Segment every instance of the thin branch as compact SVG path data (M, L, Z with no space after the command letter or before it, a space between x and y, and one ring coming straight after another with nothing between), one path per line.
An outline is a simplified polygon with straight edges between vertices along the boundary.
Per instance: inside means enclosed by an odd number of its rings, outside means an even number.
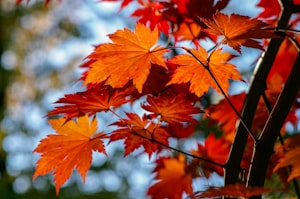
M262 97L264 103L266 107L269 114L271 113L272 109L272 107L267 97L265 92L263 92ZM284 146L284 142L283 138L281 134L278 135L279 139L281 145Z
M170 146L157 140L152 136L152 138L149 138L134 131L134 134L138 136L143 138L144 139L148 140L148 141L156 143L164 147L175 151L183 154L194 158L197 159L201 160L214 165L224 168L225 166L224 164L218 163L209 159L204 158L190 153L186 152Z
M131 125L130 125L118 114L114 111L110 109L107 111L109 111L116 116L125 123L126 123L128 128L129 128L133 131L134 135L136 135L151 142L157 143L158 144L164 147L175 151L183 154L187 156L189 156L193 158L201 160L214 165L217 166L224 168L225 166L224 164L218 163L209 159L198 156L184 151L178 149L170 146L155 139L153 135L154 133L155 132L151 132L146 129L144 129L152 135L151 138L145 136L140 134L133 130Z
M211 70L210 71L209 65L206 65L199 60L199 58L195 55L188 49L183 47L184 51L185 50L195 58L208 72L213 79L219 89L226 100L229 104L232 109L239 118L241 123L242 123L249 134L257 144L258 140L251 130L248 127L244 122L242 119L242 117L238 111L232 103L226 94L224 90L221 86L220 84Z

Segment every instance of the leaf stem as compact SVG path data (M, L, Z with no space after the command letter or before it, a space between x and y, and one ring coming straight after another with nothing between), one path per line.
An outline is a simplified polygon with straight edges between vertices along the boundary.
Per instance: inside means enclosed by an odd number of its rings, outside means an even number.
M212 71L210 70L209 65L207 65L201 62L201 60L199 60L197 56L193 54L190 50L184 47L183 48L183 49L193 56L208 72L213 79L217 86L220 90L222 94L225 98L226 100L229 104L232 109L239 118L241 123L245 128L248 133L252 138L255 142L256 143L260 142L259 141L254 134L248 127L244 122L241 115L237 110L230 100L226 94L224 90L219 83Z

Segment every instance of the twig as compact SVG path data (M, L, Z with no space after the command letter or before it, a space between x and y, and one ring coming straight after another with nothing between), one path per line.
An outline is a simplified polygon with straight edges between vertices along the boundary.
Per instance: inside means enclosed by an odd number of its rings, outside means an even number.
M240 121L245 128L249 134L253 139L257 144L258 140L251 130L248 127L244 122L241 115L240 114L230 100L223 89L213 73L210 69L209 67L209 63L208 65L206 65L199 60L199 58L195 55L188 49L183 47L184 51L185 50L195 58L208 72L213 79L219 89L224 97L225 97L226 101L228 102L230 106L238 117L239 117Z
M224 164L218 163L209 159L198 156L184 151L178 149L170 146L155 139L153 135L154 133L155 132L151 132L146 129L144 129L152 135L151 138L145 136L140 134L133 130L132 126L125 121L120 115L113 111L114 110L109 109L108 111L109 111L121 120L122 122L126 123L127 127L131 129L134 134L135 135L136 135L151 142L154 142L164 147L175 151L183 154L190 157L201 160L214 165L217 166L224 168L225 166Z

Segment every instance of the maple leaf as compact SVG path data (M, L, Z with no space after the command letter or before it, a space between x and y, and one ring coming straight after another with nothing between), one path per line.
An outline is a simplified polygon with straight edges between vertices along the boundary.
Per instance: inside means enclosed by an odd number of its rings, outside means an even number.
M281 11L281 6L278 0L260 0L258 4L255 6L260 7L264 8L263 9L261 13L260 12L257 18L272 19L277 20L279 15Z
M155 169L157 173L156 177L155 177L158 181L147 190L147 195L151 195L153 199L160 199L164 198L173 199L181 199L184 192L188 194L192 194L193 190L192 185L192 178L191 174L187 172L185 158L183 155L180 155L176 158L161 158L156 162L159 163Z
M166 8L165 7L161 2L155 1L153 2L150 0L146 1L138 1L138 3L143 7L134 11L131 15L132 16L136 17L140 17L139 22L146 25L148 23L150 27L152 30L156 27L161 31L167 35L168 35L169 31L169 24L168 22L162 14L160 10L164 10Z
M235 131L236 127L236 123L239 118L238 117L229 104L226 99L221 99L218 104L213 104L208 107L205 112L208 113L204 115L204 118L208 117L210 119L214 121L217 121L217 125L218 123L224 132L222 137L226 139L227 140L233 140L233 138ZM229 96L229 99L236 109L236 110L241 111L245 97L246 97L246 93L240 93L240 94Z
M300 139L300 135L298 134L297 134L286 140L284 148L288 152L284 152L282 156L280 158L277 164L274 169L274 171L278 171L281 168L291 166L291 171L287 180L288 182L294 179L295 178L299 178L300 176L300 160L299 162L300 156L300 144L299 146Z
M233 64L228 63L234 56L227 52L221 52L221 48L214 51L208 56L207 51L203 47L199 46L199 51L192 49L188 49L194 56L188 54L184 54L176 56L172 59L169 62L178 66L173 75L171 80L169 81L167 85L174 84L186 83L190 82L190 91L195 94L199 97L203 95L211 87L215 89L220 92L219 88L210 74L207 70L206 67L212 72L224 91L226 92L229 87L229 79L236 80L241 80L239 72ZM198 60L195 59L196 56Z
M166 69L154 64L153 64L150 70L150 74L149 74L148 78L143 87L143 93L141 94L151 94L149 93L156 95L166 89L166 85L167 83L170 79L170 77L167 70Z
M105 82L106 85L110 85L114 88L120 88L125 86L129 80L132 80L135 86L140 93L142 92L143 85L147 79L152 64L156 64L167 69L163 58L163 54L168 51L168 50L159 46L154 46L158 39L158 32L157 27L152 31L141 23L136 23L135 33L126 28L123 30L119 30L109 36L113 43L102 44L96 47L95 51L86 58L93 60L85 78L84 84Z
M45 175L53 170L54 180L56 187L56 193L58 194L60 188L70 176L75 167L84 181L88 170L90 167L92 159L92 151L97 151L106 155L106 153L102 139L107 137L102 133L93 134L97 131L97 121L95 117L91 122L88 117L89 116L78 117L77 122L70 120L63 118L48 120L54 130L56 130L56 134L47 135L47 137L41 140L39 145L35 148L33 152L42 153L41 158L37 162L37 166L33 178L34 181L39 175Z
M128 119L122 119L121 121L111 124L119 127L117 130L113 131L110 137L110 142L118 140L125 139L125 152L124 156L126 156L132 152L136 149L140 148L142 146L147 154L151 157L152 153L162 150L162 145L168 146L168 139L170 136L168 132L164 128L160 128L158 124L151 123L150 124L145 114L141 119L137 114L133 113L126 113Z
M269 24L263 22L257 19L252 19L249 17L236 14L227 15L222 13L216 13L211 20L209 20L202 18L202 20L207 26L206 32L217 35L225 36L221 43L227 44L240 53L241 53L240 47L243 46L260 49L263 50L263 47L257 41L253 39L261 39L266 38L279 37L275 33L268 29L269 28Z
M210 133L208 137L206 139L203 145L202 144L198 144L197 149L192 150L191 152L192 154L206 159L211 160L220 164L224 164L226 162L230 149L230 142L222 138L220 138L216 139L214 135L215 134ZM196 165L201 165L201 167L203 171L204 176L208 178L211 174L213 170L219 174L219 175L223 175L223 168L220 167L198 159L194 158L193 161L198 164Z
M73 121L66 122L66 120L62 118L54 120L49 120L49 122L53 128L57 130L57 134L53 135L48 135L47 138L43 139L34 152L42 153L42 156L37 163L37 167L33 179L34 179L39 175L45 175L54 169L54 179L56 186L56 190L57 194L61 185L69 178L74 167L76 168L84 180L85 180L86 173L90 166L91 162L92 149L106 154L103 143L100 139L105 138L105 134L99 133L91 137L91 136L97 129L97 121L94 119L90 124L87 116L78 118L78 125Z
M47 116L51 116L59 114L64 114L66 118L71 118L81 116L86 114L91 115L95 114L101 111L108 111L112 107L116 108L126 103L128 100L125 99L127 93L117 90L111 90L104 88L100 88L99 87L95 88L89 89L83 92L78 92L74 94L68 94L54 103L61 104L65 104L62 106L58 106L48 113Z
M184 98L184 95L176 95L178 96L170 95L159 95L158 97L152 96L148 96L147 99L148 104L146 105L142 105L142 108L150 112L153 112L155 117L160 117L160 120L168 123L189 122L194 123L198 122L191 116L194 114L198 114L202 112L199 107L195 107L194 103L193 103L187 99Z
M200 34L202 28L199 24L195 23L181 23L178 28L173 34L175 38L175 42L178 41L186 40L190 40L196 43L197 45L198 41L197 38Z
M223 187L217 187L219 188L213 187L212 187L208 189L202 193L201 194L197 194L197 197L202 198L206 198L223 197L221 196L230 197L239 197L250 198L250 197L259 195L275 191L274 189L261 187L246 187L245 185L241 184L233 184L231 185L227 185Z
M169 132L171 136L171 137L180 138L187 138L191 136L195 131L195 124L184 125L181 123L172 123L172 124L165 127L168 133Z
M285 38L281 44L281 45L274 61L271 69L269 74L267 78L267 82L271 82L272 77L277 74L281 74L280 75L283 79L282 83L286 82L292 67L296 59L298 54L298 50L297 49L293 44L290 39L286 38ZM282 66L283 62L285 67L283 68ZM281 91L281 86L283 85L280 85L280 89Z

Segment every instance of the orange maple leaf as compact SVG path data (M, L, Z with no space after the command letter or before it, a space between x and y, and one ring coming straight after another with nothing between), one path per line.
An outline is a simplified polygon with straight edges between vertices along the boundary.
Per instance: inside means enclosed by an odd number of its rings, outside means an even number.
M95 114L101 111L108 111L111 107L115 108L120 106L124 104L128 101L125 97L126 97L126 93L118 90L111 90L107 88L100 88L99 87L95 88L89 89L83 92L78 92L74 94L68 94L54 103L61 104L65 104L62 106L58 106L48 113L47 116L51 116L59 114L64 114L68 119L75 117L82 116L86 114L91 115Z
M194 119L193 119L192 115L194 114L198 114L202 112L199 107L195 107L194 103L193 103L187 99L184 98L184 95L179 95L175 96L171 95L159 95L158 97L152 96L148 96L147 99L148 104L141 106L146 110L154 113L153 115L157 117L160 117L160 120L163 121L170 123L187 122L195 123L198 121Z
M132 80L137 90L141 93L144 84L150 72L151 64L156 64L167 69L167 67L164 62L163 54L169 50L155 45L158 40L158 31L156 27L151 33L151 30L145 26L139 23L136 23L135 33L130 31L129 29L119 30L109 36L113 43L102 44L96 47L95 51L86 58L93 60L90 67L84 82L84 84L105 82L106 85L110 85L114 88L120 88L126 85L129 80Z
M208 68L212 72L224 91L226 92L229 87L229 79L236 80L242 80L239 72L233 64L228 63L234 56L227 52L221 52L221 49L218 49L212 52L209 56L207 52L203 47L199 46L199 51L192 49L187 49L192 55L188 54L184 54L176 56L168 62L178 66L173 75L171 80L168 83L168 85L173 84L190 83L190 91L200 97L206 92L207 92L210 86L220 92L219 88L209 73L206 68ZM195 57L198 59L196 61Z
M196 197L203 198L212 198L225 196L226 197L239 197L250 198L250 197L259 195L275 191L274 189L261 187L246 187L245 185L241 184L231 184L233 185L229 185L222 187L212 187L208 189L202 193L197 195Z
M158 181L148 189L147 194L152 196L153 199L160 199L164 198L173 199L181 199L184 192L188 194L193 194L192 181L192 175L187 172L186 165L185 157L182 155L180 155L176 158L162 158L157 161L158 164L155 170L157 173L156 177L155 177Z
M288 139L286 141L284 148L288 152L284 152L284 154L280 157L279 161L275 167L274 170L275 171L279 170L281 168L291 166L291 171L287 180L288 182L294 179L295 178L299 178L300 176L300 160L299 162L300 156L300 135L298 134L295 135Z
M202 29L200 25L196 23L184 23L184 22L180 24L178 28L173 34L175 38L175 42L176 41L190 40L196 43L198 43L197 37L198 38Z
M33 152L42 153L41 158L37 162L37 166L33 178L34 181L39 175L45 175L53 170L54 180L56 187L56 193L58 194L60 188L70 176L75 167L84 181L88 170L90 167L92 159L92 151L97 151L106 155L106 153L102 139L107 137L102 133L93 134L97 131L97 122L96 118L89 122L89 116L85 116L77 118L77 123L72 120L67 120L63 118L48 120L54 130L56 130L56 134L47 135L47 138L42 139Z
M141 119L137 114L133 113L126 113L128 119L122 119L121 121L111 124L119 127L117 130L113 131L110 137L110 142L122 139L125 139L125 152L124 156L126 156L132 152L136 149L140 148L142 146L147 154L151 157L152 153L162 150L162 145L168 146L168 139L170 136L168 132L167 132L165 128L161 128L159 125L148 121L146 114Z
M224 36L224 38L221 43L227 44L240 53L241 53L240 47L243 46L260 49L263 50L263 48L258 41L253 39L260 39L267 38L278 37L274 32L268 29L269 24L263 22L257 19L252 19L249 17L236 14L227 15L222 13L216 13L212 20L202 19L202 21L209 27L205 31L212 34Z

